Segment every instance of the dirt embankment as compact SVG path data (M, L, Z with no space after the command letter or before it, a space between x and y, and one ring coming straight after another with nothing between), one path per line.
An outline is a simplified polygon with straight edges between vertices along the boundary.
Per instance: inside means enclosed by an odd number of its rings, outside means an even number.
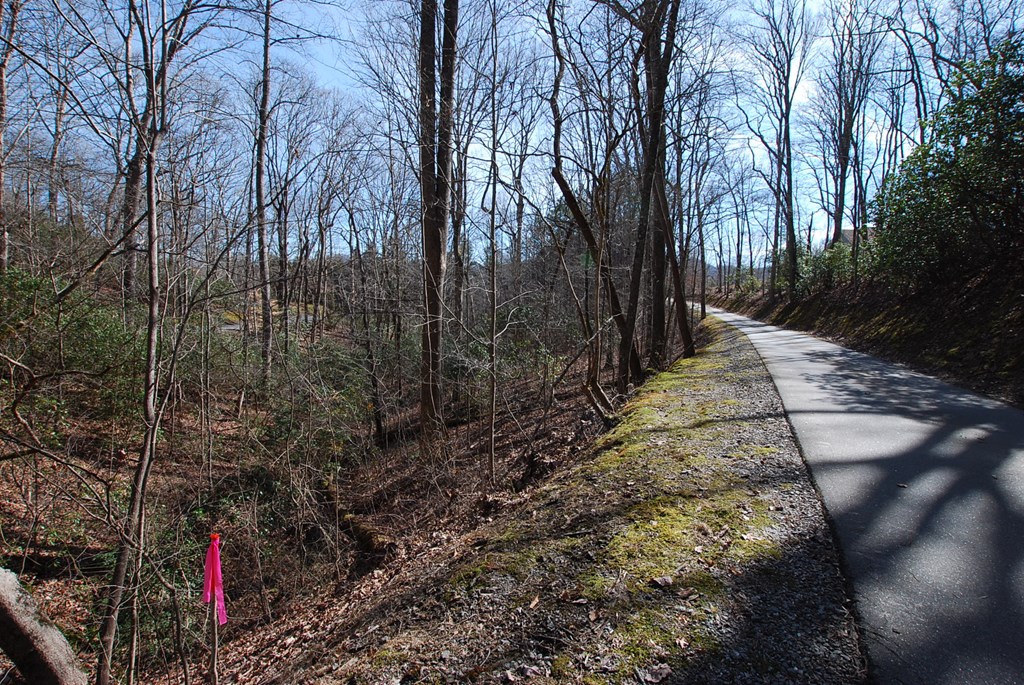
M907 365L921 372L940 377L957 385L1004 400L1024 408L1024 272L1015 274L984 273L957 287L937 288L915 292L906 292L865 284L859 289L845 288L809 295L795 301L771 300L763 295L715 295L710 299L714 305L777 325L815 333L849 347Z

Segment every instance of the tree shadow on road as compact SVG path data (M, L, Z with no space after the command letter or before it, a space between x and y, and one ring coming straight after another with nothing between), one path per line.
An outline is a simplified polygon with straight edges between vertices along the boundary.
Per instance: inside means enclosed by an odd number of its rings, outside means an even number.
M900 587L899 597L859 596L860 609L880 622L871 638L891 649L891 665L925 664L920 682L1015 682L1024 669L1024 412L860 353L836 347L813 352L809 355L824 371L804 372L804 380L830 392L836 405L807 410L819 420L831 419L841 426L853 415L869 414L902 430L898 444L878 445L877 455L869 450L857 456L839 446L811 465L828 503L827 482L845 471L866 486L840 494L840 507L829 506L849 570L866 586ZM926 621L931 625L913 630L923 641L912 646L913 654L896 654L908 646L896 630ZM889 666L882 662L877 676L885 682ZM927 584L914 572L921 569L928 577Z

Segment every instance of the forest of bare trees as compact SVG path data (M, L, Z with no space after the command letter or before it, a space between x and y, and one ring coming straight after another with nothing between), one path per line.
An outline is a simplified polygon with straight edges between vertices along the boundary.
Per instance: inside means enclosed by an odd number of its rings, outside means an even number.
M254 574L233 590L253 622L271 620L302 568L343 575L354 547L378 544L356 512L339 509L340 491L373 491L369 465L398 449L420 461L425 483L453 469L471 470L480 490L519 488L538 456L498 457L502 436L534 431L519 420L531 404L549 415L565 387L582 396L595 425L611 425L622 400L652 372L696 351L693 333L710 289L758 291L781 297L871 272L872 260L902 253L891 239L883 257L871 253L877 194L912 153L935 144L936 127L985 92L986 66L1020 77L1020 3L1010 0L751 0L738 5L692 0L402 0L368 3L269 0L229 5L191 0L3 0L0 7L0 487L0 557L27 584L58 577L77 579L77 600L88 616L67 634L100 683L140 681L142 664L184 669L203 641L204 615L192 611L205 535L217 526L234 530L234 553ZM456 439L459 427L481 420L486 435L470 449Z

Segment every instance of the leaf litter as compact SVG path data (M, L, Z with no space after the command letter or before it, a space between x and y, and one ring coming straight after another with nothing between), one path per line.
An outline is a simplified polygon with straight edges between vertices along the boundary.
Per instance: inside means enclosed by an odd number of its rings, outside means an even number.
M652 379L623 410L621 422L572 465L498 507L483 526L457 534L431 536L405 546L403 554L346 586L337 596L329 592L294 607L283 618L223 645L220 674L223 683L389 684L394 683L857 683L865 679L865 662L830 532L769 376L749 343L731 329L713 323L714 340L696 359L679 361L668 371Z

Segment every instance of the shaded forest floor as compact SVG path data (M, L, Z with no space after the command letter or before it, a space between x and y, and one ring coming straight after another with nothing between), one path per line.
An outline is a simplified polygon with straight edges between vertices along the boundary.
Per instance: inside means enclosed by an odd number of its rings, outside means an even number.
M811 332L851 348L905 364L923 373L938 376L955 384L1024 407L1024 270L982 272L962 283L918 292L903 292L867 284L859 288L841 287L788 301L782 298L772 302L764 295L713 294L708 301L726 309L781 326Z
M579 414L555 432L575 454L568 464L523 491L479 498L476 517L455 518L401 537L370 571L336 583L282 609L271 623L235 631L221 649L221 683L376 683L449 682L618 683L652 682L847 683L863 679L863 659L829 530L768 375L748 342L727 328L713 325L715 341L695 359L683 360L645 385L624 409L622 422L592 445L578 432ZM182 682L179 667L158 682ZM192 678L204 675L204 664L193 663Z
M149 488L151 557L178 570L181 638L178 646L166 593L147 587L158 599L148 607L142 639L147 675L144 682L181 664L178 652L201 658L205 649L206 611L198 601L207 531L222 533L226 593L232 621L220 632L224 644L270 625L316 597L356 597L386 569L397 568L489 521L495 511L520 498L519 492L577 459L604 428L580 392L577 363L554 386L529 377L508 383L501 394L496 434L494 479L490 477L487 422L468 402L454 403L443 455L436 463L424 464L417 445L414 411L394 415L383 443L368 440L347 449L337 463L320 464L266 439L273 417L255 401L242 405L226 401L214 410L213 429L218 441L215 455L207 457L198 418L190 407L169 414ZM61 464L40 459L0 461L0 563L13 570L77 650L86 668L92 667L105 580L110 576L117 540L81 499L80 476ZM93 479L123 499L134 456L124 449L105 454L102 424L74 427L75 455ZM24 684L0 652L0 685Z

